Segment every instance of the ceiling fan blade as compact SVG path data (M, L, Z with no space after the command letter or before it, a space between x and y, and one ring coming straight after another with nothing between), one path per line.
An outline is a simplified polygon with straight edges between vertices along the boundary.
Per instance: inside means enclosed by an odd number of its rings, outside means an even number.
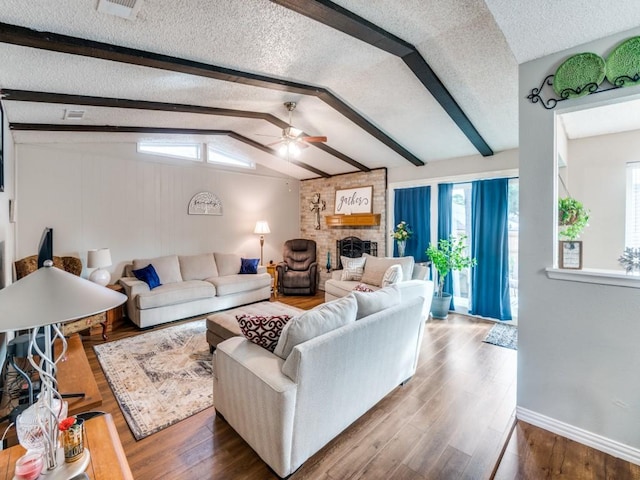
M268 147L270 147L278 145L284 143L284 141L282 140L278 140L278 141L267 144Z
M253 135L260 136L275 138L280 138L282 137L277 135L273 135L265 134L256 133Z
M326 142L328 137L324 136L306 136L304 137L300 137L300 139L306 142L314 143Z

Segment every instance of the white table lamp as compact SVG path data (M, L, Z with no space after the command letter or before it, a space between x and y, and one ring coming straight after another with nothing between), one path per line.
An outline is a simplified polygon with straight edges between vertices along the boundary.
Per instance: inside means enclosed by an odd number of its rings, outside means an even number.
M104 269L104 267L108 267L112 265L110 250L109 248L100 248L102 249L90 250L88 251L87 262L87 268L96 268L90 275L89 279L93 282L103 286L106 286L110 281L111 277L110 272Z
M263 255L264 235L271 233L269 227L268 222L263 220L261 221L257 221L254 230L254 234L260 234L260 265L263 265Z
M59 434L58 423L66 409L66 404L57 390L56 365L65 355L67 343L60 329L61 324L112 309L124 303L127 297L120 293L100 286L52 266L51 260L46 260L45 266L0 291L0 332L9 332L30 329L30 340L28 358L34 369L38 372L41 383L41 392L37 401L20 415L29 415L37 418L37 424L30 426L31 431L32 439L40 439L45 463L42 477L48 480L69 479L85 470L90 460L90 454L88 448L79 460L70 464L63 461L58 441ZM42 326L44 330L44 349L38 339L38 332ZM59 341L62 347L60 351L53 352L54 341Z

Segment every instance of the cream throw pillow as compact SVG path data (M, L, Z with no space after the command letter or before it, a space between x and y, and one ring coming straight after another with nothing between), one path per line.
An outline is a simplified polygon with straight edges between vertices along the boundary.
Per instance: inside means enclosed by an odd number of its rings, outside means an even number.
M342 257L343 271L341 277L341 281L360 281L363 275L365 265L366 257L352 258Z
M393 265L400 265L402 268L402 278L406 280L411 279L414 265L414 260L412 256L399 258L395 257L375 257L368 254L363 255L366 259L366 266L361 281L364 283L377 286L382 286L383 277L388 268Z
M323 334L341 327L356 320L356 312L357 306L355 298L351 295L348 295L339 299L328 302L291 319L285 326L281 334L274 352L274 354L283 359L287 358L295 346Z
M391 265L385 272L382 281L382 287L387 287L387 286L401 282L403 279L403 274L402 269L400 265Z

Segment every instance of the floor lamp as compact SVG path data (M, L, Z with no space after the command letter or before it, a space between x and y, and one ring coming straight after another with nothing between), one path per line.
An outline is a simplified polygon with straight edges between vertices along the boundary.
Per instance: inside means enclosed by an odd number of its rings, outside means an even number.
M260 265L263 265L263 255L264 235L271 233L269 227L268 222L263 220L261 221L257 221L254 230L254 234L260 234Z
M120 305L126 301L126 296L54 267L49 259L43 267L0 291L0 332L11 332L21 330L30 330L30 338L28 359L40 376L41 392L38 400L21 414L33 416L37 421L30 433L31 440L39 443L44 456L44 467L43 472L48 480L67 480L85 470L89 464L90 454L87 448L82 458L72 463L65 463L61 458L61 450L58 446L58 423L65 411L65 403L57 390L56 365L65 355L67 344L59 325L73 320L100 313ZM53 343L59 339L62 350L54 356ZM44 331L44 348L38 338L41 327Z

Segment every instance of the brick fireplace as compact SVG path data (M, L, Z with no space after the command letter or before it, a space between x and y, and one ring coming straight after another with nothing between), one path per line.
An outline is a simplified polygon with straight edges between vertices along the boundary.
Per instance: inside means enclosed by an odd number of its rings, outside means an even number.
M328 254L330 254L332 269L337 269L339 260L336 256L337 241L349 237L353 237L375 243L377 247L377 255L384 256L390 235L387 225L386 209L387 187L387 169L377 169L370 172L361 172L334 176L330 178L313 179L301 181L300 190L300 200L301 210L300 214L301 238L315 239L317 246L317 251L320 274L319 288L323 289L325 280L329 277L326 268ZM380 226L329 227L326 226L325 215L334 215L335 190L360 187L373 185L373 202L372 213L381 213ZM315 212L310 208L315 199L314 195L320 193L320 200L326 201L326 209L320 212L321 221L319 230L315 229Z

